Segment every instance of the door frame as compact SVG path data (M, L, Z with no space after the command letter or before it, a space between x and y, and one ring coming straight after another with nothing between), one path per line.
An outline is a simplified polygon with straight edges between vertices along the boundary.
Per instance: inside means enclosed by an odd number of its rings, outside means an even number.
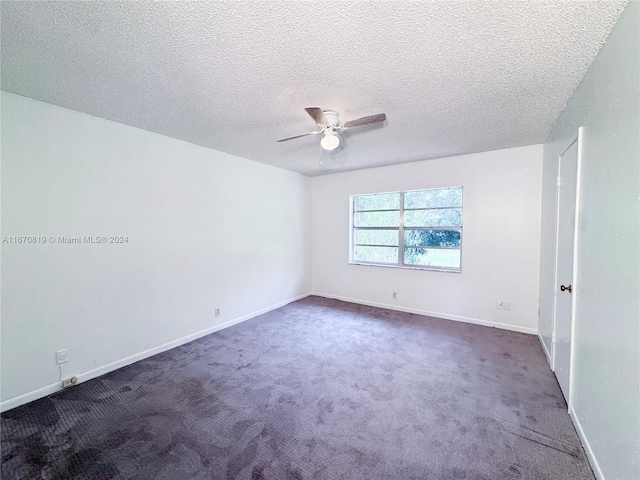
M573 244L573 263L571 283L572 287L571 298L571 327L569 373L569 395L567 399L567 406L569 411L571 410L574 381L575 331L576 318L578 249L580 196L581 196L581 178L584 132L584 127L579 127L577 133L571 137L565 148L557 156L556 215L555 248L554 269L553 322L551 353L552 364L551 368L555 373L556 335L556 323L557 301L559 288L558 273L558 246L560 226L560 196L558 192L561 169L561 158L577 141L576 189L574 233Z

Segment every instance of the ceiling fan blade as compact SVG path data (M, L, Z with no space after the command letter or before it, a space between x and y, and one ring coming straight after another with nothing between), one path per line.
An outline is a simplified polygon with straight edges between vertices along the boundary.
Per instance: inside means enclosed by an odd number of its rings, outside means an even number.
M276 140L278 141L276 142L281 142L290 140L306 136L313 135L320 133L320 131L315 131L313 132L309 132L297 135L284 138Z
M343 125L344 128L349 128L367 125L382 122L386 120L386 116L383 112L382 114L380 114L369 116L364 117L346 122Z
M326 125L329 123L323 112L321 108L317 107L306 107L305 110L314 120L317 124L322 125Z

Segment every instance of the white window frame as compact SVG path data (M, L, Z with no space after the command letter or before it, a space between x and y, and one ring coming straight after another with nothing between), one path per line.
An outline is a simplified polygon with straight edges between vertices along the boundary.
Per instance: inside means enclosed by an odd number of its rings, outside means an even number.
M464 209L464 191L462 186L449 186L424 189L368 193L353 195L349 197L349 264L371 266L437 271L443 272L458 273L462 272ZM460 189L462 193L461 207L412 208L407 210L433 210L455 208L461 208L463 219L460 226L449 226L409 227L408 230L452 230L460 232L460 248L424 247L431 249L456 249L460 251L460 268L452 267L406 264L404 262L404 215L405 211L404 204L405 193L449 189ZM355 235L356 230L398 230L398 263L368 262L354 259ZM354 227L354 214L361 211L356 211L356 198L361 196L376 195L380 194L399 194L399 209L367 210L371 212L394 211L399 211L399 227Z

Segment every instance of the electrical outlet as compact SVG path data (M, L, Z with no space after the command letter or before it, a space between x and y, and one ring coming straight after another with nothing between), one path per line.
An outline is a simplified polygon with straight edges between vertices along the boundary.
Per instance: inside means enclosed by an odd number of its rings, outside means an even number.
M504 302L502 301L497 301L496 304L496 308L499 309L504 309Z
M65 388L71 387L77 383L77 377L74 376L67 379L64 379L62 382L62 387Z
M511 302L506 302L505 300L504 305L504 310L511 310Z
M66 363L70 360L69 359L68 349L65 349L55 352L55 356L56 364L60 365L61 364Z
M220 308L215 308L214 313L215 317L219 317L221 313Z
M398 293L397 292L393 292L392 294L392 298L395 299L399 298L398 297Z

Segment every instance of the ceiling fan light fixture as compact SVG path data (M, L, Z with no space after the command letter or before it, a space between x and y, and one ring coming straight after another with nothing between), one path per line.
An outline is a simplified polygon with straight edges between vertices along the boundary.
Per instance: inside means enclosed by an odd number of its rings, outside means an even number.
M326 130L322 139L321 144L322 148L329 151L333 150L339 146L340 140L338 136L334 131L330 130Z

